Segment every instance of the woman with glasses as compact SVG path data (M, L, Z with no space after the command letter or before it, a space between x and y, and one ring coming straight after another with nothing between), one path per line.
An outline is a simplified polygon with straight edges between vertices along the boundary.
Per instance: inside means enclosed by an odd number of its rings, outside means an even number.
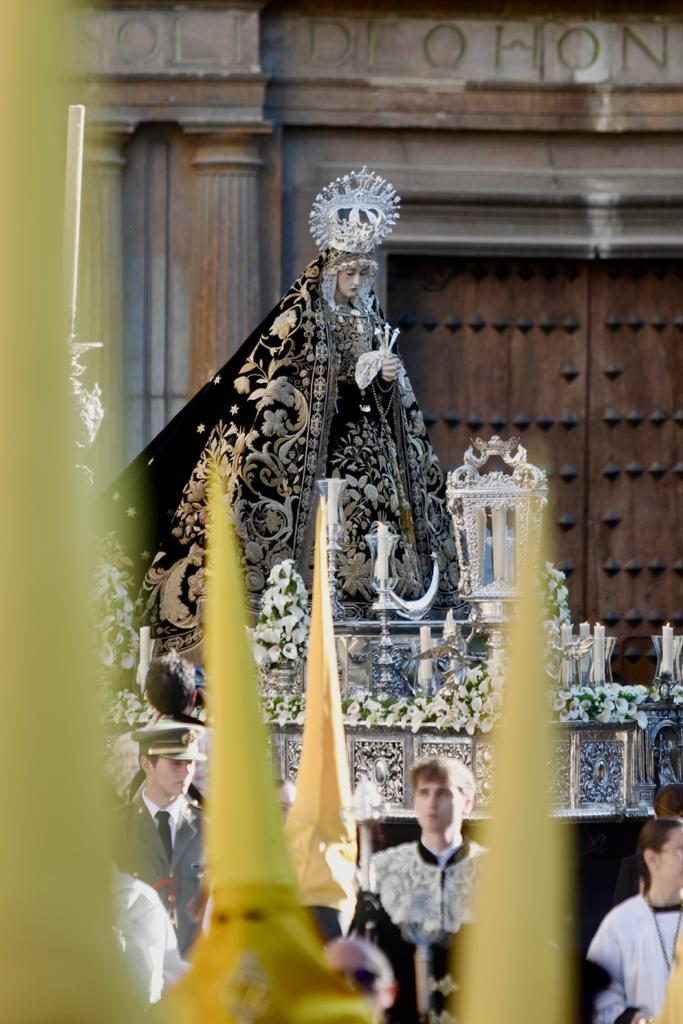
M643 880L643 891L613 908L602 921L589 947L587 958L607 971L611 979L610 986L595 999L594 1024L632 1024L649 1020L661 1010L683 917L681 894L683 887L683 820L659 818L646 823L639 836L637 850L640 874Z

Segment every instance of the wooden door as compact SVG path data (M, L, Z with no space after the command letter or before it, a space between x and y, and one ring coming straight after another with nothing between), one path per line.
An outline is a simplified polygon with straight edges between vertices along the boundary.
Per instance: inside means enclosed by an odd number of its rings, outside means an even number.
M554 526L555 561L568 575L574 621L599 619L621 640L616 671L622 679L646 681L652 677L649 637L667 620L683 626L683 460L683 393L683 323L682 264L626 263L394 256L388 262L388 313L402 329L400 348L443 467L458 466L472 436L519 435L532 461L547 469L551 477L551 513Z

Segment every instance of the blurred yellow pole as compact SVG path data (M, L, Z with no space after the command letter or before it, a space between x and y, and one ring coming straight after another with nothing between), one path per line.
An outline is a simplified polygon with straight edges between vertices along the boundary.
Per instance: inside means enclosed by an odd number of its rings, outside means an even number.
M307 667L306 712L296 797L285 824L285 832L302 902L307 906L329 907L343 912L351 919L356 901L356 826L350 814L351 790L337 664L337 656L331 602L328 581L325 503L321 499L317 515L311 628Z
M454 967L462 990L457 1002L459 1024L560 1024L574 1021L572 987L566 961L572 946L565 933L570 886L567 825L552 820L550 791L555 735L546 694L550 682L544 670L545 659L539 586L540 566L529 563L524 567L519 615L512 628L510 669L505 688L502 718L495 741L493 807L481 841L489 848L482 876L477 920L464 951L463 963Z
M683 1020L683 936L678 941L676 946L674 962L667 986L664 1003L660 1012L654 1019L654 1024L680 1024Z
M309 915L299 904L286 852L274 780L268 761L266 738L253 662L248 642L243 585L234 538L229 533L224 497L217 482L209 498L208 596L206 618L206 657L209 704L213 725L207 809L207 851L213 908L208 934L201 936L192 952L192 969L171 993L169 1002L183 1024L243 1024L370 1024L371 1015L362 997L356 994L324 962L321 945Z
M2 350L0 381L0 474L3 486L0 520L3 547L0 580L2 747L5 773L0 871L0 1018L12 1024L59 1021L80 1024L138 1020L137 1011L128 999L111 927L109 820L99 771L102 749L96 716L96 681L89 655L91 628L85 617L89 537L84 498L76 480L75 417L69 390L63 283L63 238L66 113L60 45L64 32L64 7L53 0L5 0L0 38L0 116L5 142L0 174L0 307Z

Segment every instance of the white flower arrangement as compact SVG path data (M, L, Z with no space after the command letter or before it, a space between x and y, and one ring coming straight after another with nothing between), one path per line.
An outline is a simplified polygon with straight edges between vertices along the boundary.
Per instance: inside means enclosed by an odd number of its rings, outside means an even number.
M568 603L569 594L564 573L556 568L551 562L546 561L544 569L542 582L544 590L544 601L546 612L546 622L556 623L558 627L565 623L569 625L571 618Z
M345 724L349 726L385 726L417 732L424 726L456 732L488 732L497 724L502 709L505 662L500 658L488 659L475 667L467 669L458 687L452 694L427 697L379 699L367 693L342 700ZM647 716L639 706L653 696L652 688L611 683L598 688L551 689L548 695L550 704L561 722L594 721L609 723L636 722L641 729L647 726ZM559 659L552 649L559 645L561 625L571 621L568 603L568 594L564 574L546 561L542 580L545 611L546 669L558 680ZM273 725L302 724L305 710L301 695L276 697L265 704L266 719ZM677 687L673 700L683 705L683 687Z
M96 612L96 627L99 663L107 672L128 671L134 667L137 659L139 642L133 619L134 607L128 591L126 570L112 562L100 561L97 567L93 582L93 596Z
M370 728L380 726L415 732L426 726L451 732L488 732L497 724L502 709L505 668L503 659L489 659L465 671L459 685L452 694L406 698L379 698L371 693L348 696L342 699L345 725ZM290 559L271 570L254 634L254 655L257 665L265 669L293 665L304 657L310 622L306 590ZM636 723L641 729L647 726L647 717L640 705L655 696L652 687L612 683L599 687L551 688L548 694L549 703L561 722ZM569 623L568 594L563 574L547 562L543 578L547 619L544 623L549 650L559 644L561 623ZM132 725L148 721L152 713L139 691L124 690L102 697L102 715L108 722ZM264 718L270 725L303 725L305 711L305 696L301 693L267 696L263 703ZM683 704L683 686L678 686L672 695L675 704Z
M122 690L115 692L103 689L100 700L100 716L103 722L119 725L125 724L130 727L144 724L151 720L154 715L154 711L145 699L140 690Z
M623 685L616 682L594 688L586 687L573 687L569 689L560 689L551 695L553 709L558 713L560 722L580 721L584 722L595 721L607 723L622 723L633 721L643 730L647 725L647 715L638 706L652 697L651 688L638 685Z
M273 567L269 575L253 636L253 652L256 665L263 670L296 666L305 657L310 624L307 592L302 579L296 570L292 559L287 559Z

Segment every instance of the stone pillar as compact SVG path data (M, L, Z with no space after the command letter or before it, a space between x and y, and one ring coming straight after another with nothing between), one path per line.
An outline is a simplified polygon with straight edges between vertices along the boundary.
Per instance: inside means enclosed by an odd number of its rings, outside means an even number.
M121 150L129 138L125 133L95 131L86 132L86 138L78 292L77 333L79 341L103 343L103 350L87 353L83 360L88 368L87 381L97 380L102 390L105 416L96 445L98 456L95 466L100 486L122 468L125 449L125 414L124 374L125 362L123 318L123 265L122 172L126 162Z
M193 163L196 172L193 217L192 314L192 340L190 379L193 392L203 385L239 346L261 318L259 195L260 147L264 135L270 132L270 125L259 125L196 136L196 148Z

